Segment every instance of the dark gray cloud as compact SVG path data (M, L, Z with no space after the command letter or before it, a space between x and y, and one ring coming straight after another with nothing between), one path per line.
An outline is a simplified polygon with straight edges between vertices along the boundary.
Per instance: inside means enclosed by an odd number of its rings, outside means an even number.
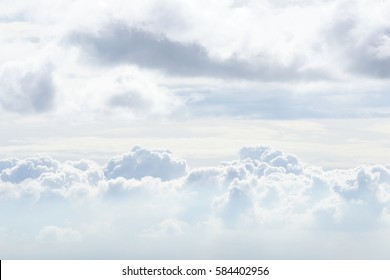
M271 58L260 54L252 59L251 61L239 59L235 57L220 61L209 56L206 48L196 43L183 43L171 40L162 34L158 34L117 23L107 25L96 34L88 33L75 32L70 35L69 39L72 44L81 46L87 56L91 59L108 66L114 66L120 64L135 64L143 68L156 69L160 70L172 75L183 76L200 76L230 78L264 80L318 79L327 77L324 73L314 71L297 71L304 63L304 59L296 58L290 65L284 66L279 64Z

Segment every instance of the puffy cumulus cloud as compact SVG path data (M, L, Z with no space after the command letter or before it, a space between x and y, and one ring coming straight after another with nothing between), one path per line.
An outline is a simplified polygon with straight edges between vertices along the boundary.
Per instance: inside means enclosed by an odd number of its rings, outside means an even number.
M283 168L284 171L288 173L293 173L298 174L302 172L302 165L298 159L298 158L293 155L289 154L285 154L280 151L275 151L265 146L260 146L258 147L245 147L240 150L240 156L241 160L248 158L252 160L256 163L264 163L269 166Z
M334 179L332 187L338 198L339 202L333 206L333 211L335 225L343 229L354 230L366 230L380 226L383 221L385 212L387 212L390 205L388 198L387 191L389 183L388 179L389 173L389 166L363 166L353 170L333 172L330 173ZM344 178L340 181L338 178Z
M4 160L3 162L12 163L1 170L0 177L3 182L7 182L15 184L20 184L20 183L32 186L39 186L45 188L47 188L53 192L69 190L67 188L76 184L85 184L88 186L94 186L102 179L103 173L100 167L95 162L83 160L76 162L69 162L61 163L47 156L39 156L19 160L17 159Z
M18 161L18 159L16 158L7 158L9 159L4 159L0 160L0 171L4 170L5 169L10 168L16 165Z
M39 156L22 159L16 159L14 158L2 160L3 167L0 171L0 178L2 182L2 187L3 199L21 199L34 203L40 200L52 200L56 198L73 199L88 197L95 193L94 188L103 177L103 173L100 166L94 162L85 160L77 161L71 161L62 163L47 156ZM12 185L17 186L13 188Z
M61 162L47 157L20 159L13 158L0 161L1 166L0 189L1 218L8 234L0 236L0 244L14 244L10 250L1 251L4 258L8 256L25 257L50 256L56 258L45 244L57 244L59 251L57 257L76 256L80 258L133 257L156 258L260 258L388 258L389 249L386 237L390 228L390 165L377 165L361 166L351 169L324 170L319 167L305 165L296 156L264 146L242 147L237 160L221 162L218 166L189 169L184 161L175 157L170 151L145 149L136 146L128 153L113 158L103 165L87 160ZM233 246L226 250L226 243L240 242L240 246ZM64 242L73 248L72 252L59 245ZM28 248L34 251L40 248L40 253L27 254ZM349 250L336 250L343 243ZM376 251L368 254L367 250L373 246ZM260 250L250 249L246 241ZM78 242L77 246L72 247L74 241ZM47 226L60 224L64 226ZM20 244L27 248L22 250Z
M134 178L138 179L149 176L160 178L163 180L171 180L185 175L186 173L187 166L185 161L177 158L168 150L155 150L151 151L140 147L134 147L131 152L112 159L105 165L104 172L107 179L114 179L120 177L128 179Z
M7 63L0 66L0 103L3 109L4 110L22 113L38 113L52 110L55 104L56 90L52 74L53 70L53 66L47 65L33 66L22 63Z
M389 205L388 196L384 190L388 190L389 166L362 166L355 169L344 169L324 171L320 168L303 165L297 157L265 147L243 147L240 152L240 160L222 163L217 167L204 168L191 171L187 178L186 186L197 202L188 201L186 211L181 216L186 222L204 220L211 215L219 220L228 228L280 228L297 227L315 231L320 230L340 232L358 232L375 231L381 228L387 228L388 224L384 222Z
M1 177L2 181L15 183L19 183L27 179L35 179L39 177L45 173L55 173L58 168L58 163L50 157L44 156L32 158L27 158L23 160L10 159L2 162L6 162L9 165L2 169L1 173Z
M245 147L241 149L240 154L241 159L229 162L223 162L217 167L213 167L192 171L188 176L188 185L195 191L201 193L199 197L207 207L207 212L211 211L227 225L245 224L250 220L256 224L281 224L290 219L296 219L295 209L298 213L300 208L305 208L304 204L307 198L304 194L310 187L311 181L304 173L304 167L295 156L271 149L264 146L257 147ZM306 219L307 212L303 211L302 220ZM205 178L212 184L206 185ZM200 211L192 211L200 215ZM209 190L204 190L207 186Z

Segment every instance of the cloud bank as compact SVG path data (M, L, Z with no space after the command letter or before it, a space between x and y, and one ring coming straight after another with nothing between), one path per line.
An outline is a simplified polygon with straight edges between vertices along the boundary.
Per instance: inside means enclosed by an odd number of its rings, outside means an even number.
M169 150L149 150L135 146L130 152L111 158L104 166L89 160L69 161L61 162L47 156L40 156L23 159L12 158L0 160L0 199L2 224L0 238L1 258L12 258L152 258L322 258L389 258L389 248L386 237L390 224L390 165L361 166L351 169L324 170L319 167L305 165L296 156L263 146L241 148L238 160L222 162L217 166L189 169L185 160L177 158ZM341 245L348 249L339 250Z

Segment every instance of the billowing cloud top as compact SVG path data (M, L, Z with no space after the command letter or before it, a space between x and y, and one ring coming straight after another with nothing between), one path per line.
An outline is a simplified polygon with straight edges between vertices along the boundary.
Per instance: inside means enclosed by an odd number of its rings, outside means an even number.
M120 177L128 179L134 178L136 179L140 179L146 176L150 176L163 179L161 180L171 180L185 175L186 171L186 162L180 159L176 159L170 151L151 151L138 147L134 147L131 152L112 159L107 163L104 169L105 178L114 179Z
M387 258L389 250L385 237L390 224L389 214L390 200L390 166L375 165L325 171L317 167L304 165L297 157L263 146L241 148L239 160L222 162L219 166L188 169L184 160L175 157L171 152L162 150L149 150L136 146L130 152L111 159L103 166L88 160L60 162L45 156L22 159L10 158L1 161L0 202L3 210L0 215L2 220L0 240L1 258L32 258L47 257L106 258L112 256L123 258L135 257L192 258L310 258ZM240 241L247 240L239 246L231 246L228 251L224 244L230 240ZM341 242L348 250L336 250ZM376 248L372 253L366 253L369 248ZM11 208L14 214L9 216Z

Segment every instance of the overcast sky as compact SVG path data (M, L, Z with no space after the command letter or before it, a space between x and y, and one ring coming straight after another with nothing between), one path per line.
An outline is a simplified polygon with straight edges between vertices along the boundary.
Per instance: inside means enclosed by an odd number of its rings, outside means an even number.
M390 83L390 1L312 0L167 0L123 1L1 0L0 6L0 206L18 214L8 217L1 211L7 222L0 224L0 248L5 257L75 256L92 257L87 251L103 240L109 245L96 251L96 257L126 257L126 251L116 253L109 248L122 241L129 247L151 242L159 248L155 257L275 257L279 258L312 257L389 257L381 241L389 229ZM201 243L170 256L159 240L171 245L170 233L182 237L183 245L196 234L205 238L204 248L211 244L215 235L223 234L216 253L197 251ZM255 247L268 242L282 246L259 255L255 252L239 255L239 241L230 253L223 250L223 241L238 241L236 230L244 227L240 240L255 239L255 233L262 232L262 237ZM331 249L345 243L350 252L334 252L318 245L316 241L323 232L329 232ZM282 253L286 218L291 218L292 246L287 254ZM36 223L15 222L19 214L27 221L35 214L41 217ZM146 219L125 214L140 206ZM298 257L294 252L305 239L310 243ZM59 201L52 212L41 216L54 201ZM139 245L132 257L149 257L140 253L143 245ZM48 247L58 244L58 254L50 255ZM120 226L127 217L134 222L131 226ZM364 255L372 241L377 248ZM360 248L354 245L363 235L365 239ZM119 191L126 194L116 207ZM125 232L130 232L136 241L128 241ZM349 240L346 233L356 232L355 239ZM20 242L29 246L11 249ZM108 219L106 223L99 221L101 214ZM354 215L364 218L361 226ZM181 201L170 209L170 201ZM82 248L73 254L68 248ZM138 206L128 206L126 198ZM159 209L159 214L154 215L152 209ZM139 198L134 200L133 190Z

